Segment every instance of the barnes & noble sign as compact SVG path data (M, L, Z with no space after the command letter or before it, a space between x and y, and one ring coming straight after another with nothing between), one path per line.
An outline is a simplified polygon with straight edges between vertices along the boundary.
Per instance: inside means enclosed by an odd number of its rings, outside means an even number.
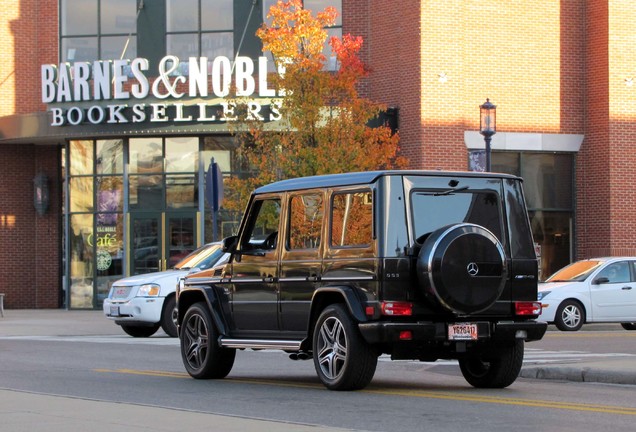
M143 58L124 60L66 63L56 65L42 65L41 70L42 103L53 105L47 109L51 114L51 126L90 124L105 124L178 122L224 122L236 120L235 105L227 100L217 101L229 96L231 87L235 88L237 97L259 97L248 101L248 115L251 120L270 121L279 121L281 100L275 98L285 96L283 91L278 92L267 87L268 59L260 56L256 62L248 57L236 57L233 68L230 59L224 56L216 57L211 62L205 57L190 57L187 63L181 63L177 56L166 56L160 61L156 73L149 74L149 61ZM215 101L201 101L207 98L219 98ZM103 101L92 106L89 101Z

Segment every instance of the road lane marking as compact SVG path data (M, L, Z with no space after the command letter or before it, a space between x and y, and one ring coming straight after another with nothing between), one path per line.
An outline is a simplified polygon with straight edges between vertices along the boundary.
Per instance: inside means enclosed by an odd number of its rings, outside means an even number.
M546 332L543 338L603 338L614 337L612 338L636 337L636 331L627 332L629 331L622 332L618 331L611 332L589 331L565 332Z
M435 392L422 390L398 389L375 389L371 387L358 391L364 393L382 395L459 401L484 403L502 405L509 405L573 411L580 411L623 415L636 416L636 408L568 402L501 397L482 395L464 395L456 393ZM295 383L267 380L233 378L229 377L222 380L235 383L311 389L324 389L323 384ZM187 373L125 369L94 369L95 372L104 373L129 374L135 375L178 378L191 378Z
M1 336L0 340L20 340L54 342L78 342L104 344L116 344L179 347L179 338L164 337L136 338L124 335L86 335L84 336ZM568 351L545 350L526 347L523 361L523 365L532 365L558 363L567 363L582 362L596 359L621 358L636 357L636 354L618 353L594 353L583 351L566 350ZM458 365L457 360L445 360L441 359L434 362L427 362L428 365ZM381 355L378 360L382 362L393 362L388 355ZM259 352L266 352L283 354L281 350L262 350ZM421 364L418 360L399 360L399 362L407 362Z

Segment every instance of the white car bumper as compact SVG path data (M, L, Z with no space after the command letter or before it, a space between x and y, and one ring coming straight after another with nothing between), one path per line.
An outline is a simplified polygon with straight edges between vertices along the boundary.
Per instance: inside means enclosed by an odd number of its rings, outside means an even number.
M118 324L122 324L138 322L155 323L159 323L161 319L161 315L163 304L165 297L134 297L129 300L119 300L105 299L103 303L103 311L106 317L114 321Z
M542 311L540 315L537 320L551 323L555 321L556 311L560 303L560 300L546 298L541 301L542 305Z

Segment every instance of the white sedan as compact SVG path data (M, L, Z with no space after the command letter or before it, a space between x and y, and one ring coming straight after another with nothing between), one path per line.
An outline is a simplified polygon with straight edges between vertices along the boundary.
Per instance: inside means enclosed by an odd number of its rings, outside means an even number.
M177 313L175 291L179 278L183 277L192 272L208 269L227 260L230 254L222 252L222 242L216 242L207 244L194 251L184 258L171 269L166 271L142 274L121 279L113 283L108 296L103 303L103 312L105 316L121 326L123 331L134 337L148 337L154 334L160 327L171 337L177 337L177 327L176 323Z
M584 323L620 323L626 330L636 330L636 257L606 257L577 261L556 272L544 282L539 284L538 300L542 302L542 311L539 320L555 324L557 328L563 331L578 331Z

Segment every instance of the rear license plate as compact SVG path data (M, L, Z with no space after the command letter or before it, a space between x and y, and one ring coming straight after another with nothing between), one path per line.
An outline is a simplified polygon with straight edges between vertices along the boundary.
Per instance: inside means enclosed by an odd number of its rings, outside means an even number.
M110 306L110 316L112 316L116 317L120 315L120 310L118 306Z
M460 324L449 324L448 329L448 340L452 341L465 340L478 340L478 333L477 324L472 323L462 323Z

